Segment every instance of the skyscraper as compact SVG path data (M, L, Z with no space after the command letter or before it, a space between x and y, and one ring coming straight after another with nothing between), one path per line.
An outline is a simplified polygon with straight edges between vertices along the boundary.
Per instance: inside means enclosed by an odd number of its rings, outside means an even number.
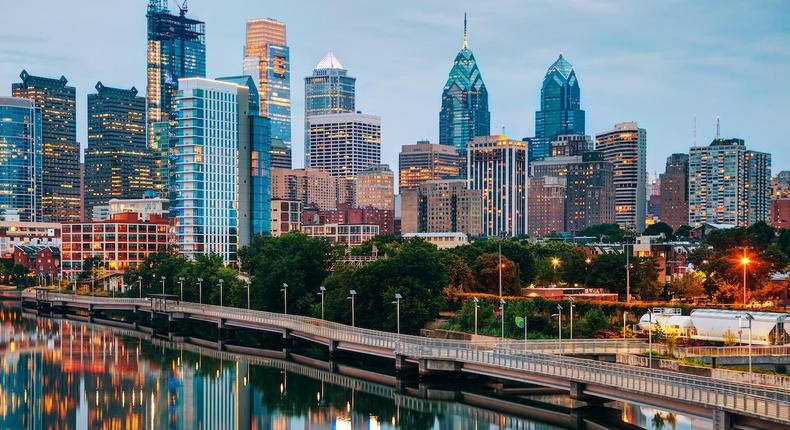
M530 235L539 237L565 231L565 213L566 177L552 176L540 176L528 178L528 231Z
M80 221L80 149L76 137L76 88L67 85L67 79L63 76L59 79L31 76L24 69L20 75L22 82L12 84L12 93L14 97L31 99L35 107L41 109L41 159L43 176L42 181L42 216L40 221L49 222Z
M583 135L585 131L585 112L580 107L580 87L573 66L560 54L558 59L551 65L545 74L541 90L540 110L535 113L535 137L529 139L530 145L530 160L540 159L551 155L551 141L560 135L569 134L578 134Z
M466 152L469 140L477 136L488 136L490 132L490 113L488 109L488 93L472 51L468 47L466 14L464 20L464 39L462 48L456 56L447 81L442 92L442 105L439 117L440 121L439 130L439 143L443 145L453 145L463 156Z
M374 164L363 170L358 172L354 185L354 203L357 208L370 208L386 210L394 210L394 172L385 164Z
M106 87L99 81L95 86L97 93L88 95L88 144L85 154L85 210L91 214L94 206L108 204L109 199L118 198L125 199L142 198L144 192L153 190L153 157L146 145L145 98L137 96L137 90L133 86L130 90Z
M308 167L322 170L328 172L335 177L350 179L355 179L358 172L380 162L381 146L381 119L377 116L358 113L341 113L339 114L318 115L308 116L308 137L307 142L310 154L310 163Z
M403 145L399 154L399 190L412 189L430 180L453 178L461 175L462 158L454 147L446 145L433 144L425 140L409 145Z
M147 11L147 100L148 146L154 151L156 168L154 181L157 189L165 193L172 180L170 169L170 150L175 141L176 103L179 79L193 77L206 77L205 22L186 18L187 8L179 6L179 15L172 15L167 6L167 0L149 0Z
M482 191L478 189L467 189L466 179L439 179L427 181L414 188L403 190L402 195L402 233L425 232L440 233L447 232L460 232L472 236L480 236L482 231Z
M310 167L309 127L308 123L310 116L355 112L355 78L348 75L347 71L332 52L328 52L314 68L312 76L305 77L305 167Z
M259 110L261 116L269 118L271 129L271 138L280 142L286 149L287 166L281 165L286 163L278 163L277 167L291 168L291 109L290 86L290 67L289 48L286 41L286 27L284 23L273 19L265 18L247 20L246 29L246 43L244 49L244 74L252 77L258 91L260 103Z
M596 134L596 150L602 152L605 160L613 163L614 175L615 199L615 213L616 221L624 230L634 230L640 234L645 228L646 206L646 185L647 181L646 160L646 130L638 127L636 122L617 123L612 130Z
M691 147L689 157L689 224L696 227L704 223L722 223L746 227L757 222L769 220L771 188L771 158L770 154L747 150L743 139L722 139L717 136L709 146Z
M592 151L582 155L582 160L568 164L566 194L566 230L573 233L577 233L593 225L615 223L615 196L614 171L612 163L605 160L604 154L598 151Z
M178 113L178 127L180 131L174 147L175 185L174 199L171 203L171 213L175 217L176 243L181 253L192 258L201 253L215 253L220 255L226 263L237 262L239 248L249 242L251 236L250 215L251 140L250 125L250 91L248 86L235 83L199 78L188 78L179 80Z
M348 184L346 179L334 177L327 172L315 169L293 169L273 168L271 174L271 194L273 199L295 200L302 202L302 206L322 210L335 210L340 203L351 203L351 197L348 192Z
M0 97L0 216L14 214L19 216L19 220L25 222L34 222L40 220L42 208L42 131L41 110L34 106L33 100L10 97Z
M688 214L689 208L688 199L689 167L689 158L688 154L679 153L673 154L667 158L665 172L660 177L660 220L666 223L675 229L688 223Z
M513 140L503 135L474 137L468 145L467 156L467 175L469 189L482 190L482 235L487 236L496 236L502 234L513 236L527 233L527 147L523 141Z

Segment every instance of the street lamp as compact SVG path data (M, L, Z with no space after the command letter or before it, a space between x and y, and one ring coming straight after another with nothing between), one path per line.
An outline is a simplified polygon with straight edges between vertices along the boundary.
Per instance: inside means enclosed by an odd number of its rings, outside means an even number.
M166 294L165 293L165 282L166 278L165 276L161 276L162 288L162 295Z
M179 280L180 294L180 301L183 301L183 283L185 279L184 277L179 277L178 280Z
M505 300L502 298L500 298L500 304L499 309L500 307L501 321L501 338L503 342L504 340L504 314Z
M747 297L747 266L752 262L746 255L744 250L744 254L740 261L743 267L743 304L746 305Z
M224 279L219 279L220 295L220 305L222 308L223 304L223 293Z
M627 311L624 311L623 314L623 325L622 336L624 340L626 338L627 316Z
M321 319L323 320L325 319L324 314L324 300L326 289L323 285L319 287L320 292L316 294L321 295Z
M504 317L505 319L504 310L503 287L502 271L503 267L502 258L502 242L507 236L507 232L504 231L499 234L498 251L498 281L500 305L501 321L501 337L504 341Z
M250 297L251 283L248 279L246 282L247 296L247 308L248 310L251 308L250 303Z
M288 315L287 308L287 292L288 284L283 282L281 290L283 292L284 296L284 314Z
M748 354L749 376L749 381L750 385L753 381L752 374L752 323L753 317L750 313L746 313L743 315L739 315L736 317L739 321L739 328L742 328L742 321L744 320L748 321L749 336L748 339Z
M142 276L138 276L137 281L138 279L138 286L139 294L139 298L142 299Z
M403 296L399 293L395 293L394 298L395 296L395 301L392 303L396 304L396 320L397 334L400 335L400 302Z
M651 309L648 309L647 311L649 326L649 365L648 367L652 369L652 324L653 314Z
M199 277L197 280L199 287L199 303L202 304L202 285L203 279Z
M478 333L478 310L480 307L479 302L479 298L475 297L473 298L474 304L474 334L477 335Z
M556 276L556 272L557 268L560 264L560 259L556 257L552 257L551 262L551 263Z
M357 293L355 290L351 289L350 292L350 296L346 298L348 299L346 300L351 300L352 314L352 327L355 327L355 297Z
M569 319L570 323L569 328L570 340L573 340L573 317L575 305L573 303L573 299L574 298L570 297L568 298L569 302L569 314L570 318Z
M559 351L559 355L562 355L562 335L561 331L562 313L563 309L561 305L557 303L556 309L557 307L557 313L551 315L552 317L556 316L558 319L558 339Z
M630 256L631 252L629 252L628 247L630 240L630 236L623 237L624 244L624 249L626 256L626 303L630 302Z

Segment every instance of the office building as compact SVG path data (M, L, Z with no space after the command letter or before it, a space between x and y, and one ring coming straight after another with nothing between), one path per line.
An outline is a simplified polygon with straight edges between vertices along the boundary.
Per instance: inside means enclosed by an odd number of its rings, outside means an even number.
M709 146L691 147L689 155L689 226L698 227L706 223L713 224L729 224L746 227L760 221L769 221L771 186L771 158L770 154L747 150L743 139L723 139L716 137Z
M775 228L779 228L786 229L790 228L790 198L780 198L778 199L772 199L770 205L770 225Z
M315 67L311 76L305 76L305 168L312 165L310 161L309 130L308 120L312 116L355 112L355 84L356 78L349 76L348 72L331 51L323 57Z
M566 180L566 231L573 233L577 233L593 225L615 223L615 201L616 197L614 185L614 168L612 163L605 160L605 155L598 151L592 151L582 155L582 161L569 164Z
M680 153L670 155L667 159L665 171L660 177L660 185L659 201L660 199L659 217L661 221L669 225L674 229L684 225L688 224L688 213L689 209L688 198L689 168L689 158L688 154Z
M186 2L177 15L171 13L167 5L169 0L149 0L146 17L147 21L147 86L146 90L147 106L148 144L155 158L154 182L157 190L168 194L174 178L170 163L170 153L176 139L175 134L178 88L179 79L194 77L206 77L205 22L186 17Z
M456 56L448 78L442 92L442 103L439 118L439 143L443 145L452 145L462 156L466 153L468 141L477 136L486 136L490 134L490 113L488 109L488 94L474 55L468 46L466 15L464 21L464 38L462 48Z
M97 93L88 95L88 144L85 154L85 210L91 213L94 206L107 204L110 199L117 198L126 199L141 198L145 192L154 190L152 172L154 165L153 157L146 145L145 98L137 96L137 88L125 89L106 87L99 81L95 86Z
M473 138L468 145L467 156L467 168L468 188L482 191L482 236L515 236L527 233L527 147L524 141L512 140L503 135L493 135Z
M593 144L592 140L589 136L581 134L563 134L555 137L550 143L550 157L575 156L580 156L585 153L593 150Z
M33 101L25 98L0 97L0 215L15 215L22 222L38 222L42 217L42 125L41 110L34 105Z
M560 54L558 58L549 68L544 77L541 90L540 109L535 115L535 137L528 140L530 145L530 161L547 157L551 155L551 143L557 136L569 134L583 135L585 131L585 113L580 106L580 88L573 66Z
M605 160L612 163L614 171L615 203L615 220L623 229L640 233L644 230L645 224L647 200L646 193L647 174L646 167L646 130L638 127L637 122L616 123L613 129L596 135L596 150L602 152Z
M288 233L292 231L301 231L302 219L303 206L301 200L293 200L276 198L272 198L271 203L271 235L277 237Z
M422 140L415 144L403 145L399 154L399 191L413 189L426 182L432 180L460 177L463 158L454 146L433 144L426 140Z
M334 210L339 203L352 203L352 197L349 193L349 186L346 179L333 177L327 172L315 169L291 169L273 168L271 176L271 194L273 199L280 199L300 201L304 207L310 207L322 210Z
M377 226L377 231L381 234L394 234L394 210L388 210L372 208L358 208L346 203L340 203L335 210L318 210L314 208L304 208L302 215L302 222L303 226L327 225L373 225Z
M370 208L388 210L394 210L394 172L385 164L374 164L359 172L354 182L354 206L361 208Z
M568 165L582 160L582 156L580 155L567 156L563 155L547 157L542 159L532 161L529 165L530 173L530 177L541 177L546 176L561 177L565 177L567 174Z
M358 172L380 162L381 146L381 119L377 116L358 113L341 113L339 114L315 115L307 117L308 129L307 143L309 147L310 157L308 168L323 170L336 178L355 179Z
M289 48L286 41L286 28L285 23L269 18L260 18L246 21L246 43L244 49L244 59L243 66L244 74L252 77L258 92L260 102L259 109L260 116L268 118L270 122L272 141L277 141L285 150L283 161L287 160L287 165L282 167L291 168L291 107L290 84L290 61ZM278 167L286 163L279 163L280 159L276 159Z
M428 181L416 188L403 190L401 194L401 231L405 233L430 233L453 232L463 233L471 237L476 237L482 235L482 190L467 190L467 182L463 179L441 179Z
M42 177L41 198L42 212L41 221L52 222L79 221L81 204L80 193L80 148L76 138L76 88L67 85L67 79L62 76L58 79L33 76L23 70L20 75L22 82L12 84L12 97L31 99L35 107L41 110L41 155Z
M538 237L542 237L565 231L565 209L566 177L550 176L542 176L538 177L530 177L528 183L528 235Z

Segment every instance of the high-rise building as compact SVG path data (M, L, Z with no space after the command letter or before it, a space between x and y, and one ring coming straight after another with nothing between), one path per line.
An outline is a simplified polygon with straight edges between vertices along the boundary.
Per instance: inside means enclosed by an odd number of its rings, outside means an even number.
M780 228L785 229L790 228L790 198L783 197L785 198L772 199L770 206L770 225L776 228Z
M482 190L473 190L467 189L466 179L441 179L427 181L415 188L404 190L401 195L402 202L401 227L403 233L415 233L428 232L432 233L453 232L464 233L469 236L480 236L482 232Z
M486 136L490 134L490 113L488 109L488 94L475 58L468 45L466 15L464 21L464 39L462 48L456 56L447 81L442 92L442 104L439 116L439 143L443 145L453 145L461 155L465 154L469 140L477 136Z
M300 201L303 207L315 208L319 210L334 210L341 203L352 203L352 196L348 194L349 187L346 179L334 177L327 172L315 169L292 169L272 168L271 179L271 193L273 199Z
M79 167L80 163L80 148L76 138L76 88L67 85L67 79L62 76L58 79L33 76L23 70L20 75L22 82L12 84L12 96L32 100L35 107L41 109L41 161L43 174L41 195L42 209L41 221L50 222L79 221L81 204Z
M85 154L85 210L90 213L95 205L106 205L110 199L126 199L141 198L145 192L153 190L153 157L146 145L145 98L137 96L137 88L125 89L106 87L99 81L95 86L97 93L88 95L88 144Z
M613 164L605 160L604 155L598 151L592 151L582 155L582 160L568 165L566 192L566 230L573 233L577 233L593 225L615 223L615 202L614 171Z
M41 220L42 210L42 123L41 110L35 106L33 100L9 97L0 97L0 215L14 215L22 222L35 222Z
M646 154L647 150L646 130L638 127L636 122L617 123L612 130L596 134L596 150L602 152L605 160L613 163L615 194L615 215L616 221L624 230L634 230L640 234L645 228L646 206L647 201L646 194L647 173L646 166Z
M689 225L695 227L707 223L731 224L745 227L760 221L769 221L770 200L771 192L770 154L747 150L743 139L723 139L716 137L709 146L691 147L689 155Z
M507 235L511 237L527 233L527 147L524 141L510 139L504 135L493 135L473 138L468 145L467 156L467 176L469 189L482 190L482 235L487 236Z
M343 113L339 114L315 115L307 117L308 125L308 131L307 142L310 154L309 167L325 171L336 177L355 180L357 173L373 165L380 163L381 143L381 119L377 116L358 113Z
M538 177L530 177L528 181L528 231L530 236L542 237L565 231L565 209L566 177L550 176L542 176Z
M311 76L305 76L305 167L311 166L309 140L309 117L316 115L323 115L355 112L355 84L356 78L349 76L347 71L332 52L328 52L315 67Z
M565 177L567 174L568 165L583 160L581 155L566 156L562 155L548 157L538 160L532 161L529 166L531 177L541 177L546 176Z
M688 197L689 169L689 158L688 154L680 153L670 155L667 159L665 171L660 177L660 220L675 229L688 223L688 214L689 210Z
M286 28L285 23L269 18L247 20L246 29L246 43L244 49L244 74L252 77L258 91L260 103L259 110L260 116L269 118L271 130L271 139L280 143L286 150L287 166L281 166L291 168L291 113L289 48L286 41ZM285 163L278 162L278 167Z
M354 205L359 208L370 208L388 210L394 210L394 172L385 164L374 164L363 170L358 172L354 184Z
M530 148L530 160L540 159L551 155L551 142L560 135L571 134L583 135L585 131L585 113L580 106L580 87L573 66L560 54L558 59L550 66L544 77L541 92L540 110L535 113L535 138L529 138Z
M589 136L582 134L563 134L555 137L550 143L550 157L569 156L580 156L585 153L593 150L593 142Z
M454 146L431 144L427 139L410 145L403 145L399 154L399 190L413 189L429 180L452 178L461 176L461 168L463 160Z
M237 262L239 248L249 242L251 236L250 215L250 191L249 184L251 175L250 90L248 86L230 82L200 78L188 78L179 80L178 113L178 124L179 134L174 147L175 185L175 197L171 202L171 212L174 216L176 231L176 243L181 253L191 258L204 253L214 253L220 255L226 263Z
M179 78L206 77L205 22L186 17L186 1L183 7L179 6L179 14L174 16L167 7L168 0L149 0L147 11L147 107L148 141L149 148L153 151L156 165L154 175L155 187L166 194L173 181L174 174L171 170L170 151L176 140L175 133L178 85Z

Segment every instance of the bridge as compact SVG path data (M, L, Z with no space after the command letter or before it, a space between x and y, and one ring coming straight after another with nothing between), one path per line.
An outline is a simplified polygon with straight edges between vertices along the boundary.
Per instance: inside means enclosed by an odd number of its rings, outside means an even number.
M340 350L394 359L397 371L416 366L421 375L459 373L487 376L565 390L574 398L591 402L602 402L606 399L646 403L692 415L712 418L715 429L739 428L778 429L790 426L790 391L750 384L721 381L706 377L604 362L574 357L580 354L604 354L644 351L644 345L638 342L581 340L560 342L554 341L502 342L475 343L467 341L441 340L354 327L310 317L158 299L107 298L58 294L40 290L23 295L23 302L46 308L60 308L65 311L82 310L93 313L109 310L116 311L148 312L166 318L170 321L183 320L207 321L221 327L232 327L279 333L285 338L300 338L327 346L330 354Z

